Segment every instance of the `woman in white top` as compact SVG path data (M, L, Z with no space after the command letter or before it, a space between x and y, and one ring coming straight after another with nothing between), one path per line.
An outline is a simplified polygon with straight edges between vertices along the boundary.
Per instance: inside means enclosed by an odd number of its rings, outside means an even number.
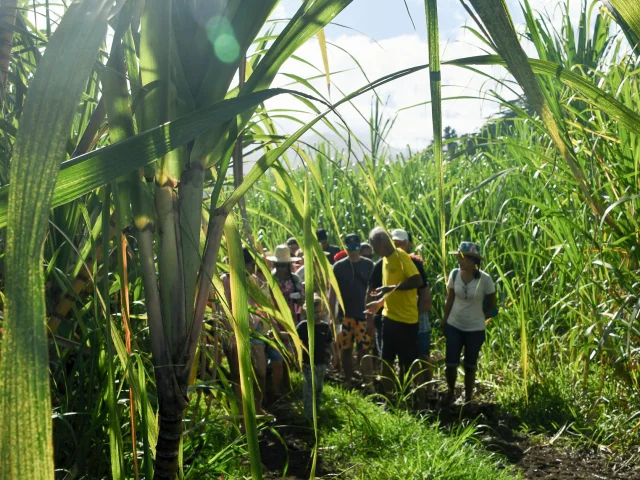
M443 328L446 340L446 376L448 387L447 403L451 404L456 400L454 391L461 354L464 347L465 393L465 401L470 402L473 396L478 358L481 347L485 340L485 319L488 312L494 311L496 304L495 285L490 276L480 269L482 258L479 245L471 242L462 242L458 250L450 253L458 256L459 268L452 271L448 279Z

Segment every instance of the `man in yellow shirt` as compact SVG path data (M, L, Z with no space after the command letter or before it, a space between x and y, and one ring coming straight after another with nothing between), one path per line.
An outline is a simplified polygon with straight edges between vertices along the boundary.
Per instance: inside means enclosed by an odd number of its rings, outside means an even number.
M382 258L383 285L370 295L381 299L367 305L368 323L368 330L374 329L373 316L383 304L382 340L383 382L385 392L389 392L391 386L392 368L397 355L402 375L408 370L411 365L418 357L418 323L417 290L423 283L419 272L408 254L402 250L396 248L387 233L380 227L376 227L370 232L369 241L376 254Z

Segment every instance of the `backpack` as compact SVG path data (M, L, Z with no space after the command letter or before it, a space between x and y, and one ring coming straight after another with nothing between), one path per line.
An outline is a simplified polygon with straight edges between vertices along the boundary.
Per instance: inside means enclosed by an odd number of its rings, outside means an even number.
M483 300L483 310L485 317L487 320L491 318L493 318L497 316L499 312L498 311L497 305L492 309L490 311L486 312L488 305L487 299L487 295L486 294ZM453 272L453 280L455 284L455 282L459 269L454 269Z

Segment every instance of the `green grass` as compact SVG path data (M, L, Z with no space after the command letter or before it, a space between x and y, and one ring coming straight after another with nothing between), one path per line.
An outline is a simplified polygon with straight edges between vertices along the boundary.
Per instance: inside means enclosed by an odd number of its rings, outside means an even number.
M509 479L518 478L513 469L505 466L500 457L481 448L475 441L473 426L459 427L448 433L440 430L436 424L416 417L405 411L388 411L357 394L327 384L321 416L320 433L320 450L325 467L340 473L338 478L353 479L436 479Z
M329 384L325 384L322 407L319 416L319 462L322 472L316 478L408 480L413 479L435 479L452 480L457 479L498 480L519 478L515 470L505 464L499 455L483 450L476 440L474 426L457 427L450 431L439 430L437 424L419 418L403 410L388 411L358 394ZM241 460L246 453L246 443L224 418L221 407L213 407L210 413L210 420L202 426L200 436L205 445L199 452L198 463L188 474L188 478L197 478L203 475L221 475L225 478L243 478L251 473L247 462ZM295 376L296 392L292 401L296 403L287 407L301 415L301 386L299 376ZM310 442L312 437L301 435L301 442Z

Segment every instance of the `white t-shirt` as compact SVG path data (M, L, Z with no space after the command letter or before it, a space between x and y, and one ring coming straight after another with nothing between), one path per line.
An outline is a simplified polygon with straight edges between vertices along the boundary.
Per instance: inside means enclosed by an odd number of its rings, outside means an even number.
M455 293L455 299L447 323L463 331L476 331L485 330L485 318L483 310L483 302L486 295L495 293L495 285L490 276L481 270L479 279L474 278L465 286L459 269L451 271L447 286L454 289ZM454 273L457 270L457 274L454 282Z

